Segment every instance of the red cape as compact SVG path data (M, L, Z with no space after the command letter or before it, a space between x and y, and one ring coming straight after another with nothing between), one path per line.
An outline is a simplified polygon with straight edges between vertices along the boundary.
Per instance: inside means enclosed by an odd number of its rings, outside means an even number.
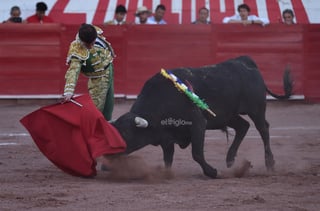
M71 102L60 104L60 103L43 107L23 117L20 121L29 132L37 146L44 155L59 168L68 173L75 176L96 176L96 158L104 154L112 154L124 152L126 144L117 130L109 123L105 120L102 114L93 103L89 95L82 95L73 99L82 105L82 107Z

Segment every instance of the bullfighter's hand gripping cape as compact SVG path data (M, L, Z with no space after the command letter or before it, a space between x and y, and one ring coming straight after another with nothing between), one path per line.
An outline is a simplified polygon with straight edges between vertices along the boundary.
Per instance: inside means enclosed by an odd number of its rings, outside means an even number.
M43 107L23 117L20 121L29 132L41 152L54 164L65 172L75 176L91 177L96 175L96 163L95 158L99 157L105 154L113 154L123 152L126 148L126 144L117 130L109 123L105 119L102 114L93 103L89 95L85 95L74 98L74 103L70 102L62 104L59 103Z

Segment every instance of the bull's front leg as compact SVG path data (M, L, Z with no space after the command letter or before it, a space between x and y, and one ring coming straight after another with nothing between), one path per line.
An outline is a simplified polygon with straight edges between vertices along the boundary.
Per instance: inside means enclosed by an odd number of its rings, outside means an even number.
M234 164L238 149L248 130L250 126L250 124L244 119L240 116L236 116L229 121L228 126L234 129L235 131L235 136L233 141L228 151L226 160L227 166L228 168L232 166Z
M192 145L192 155L194 160L199 163L202 168L205 175L212 178L216 178L217 176L217 170L209 165L205 160L204 155L204 140L205 130L204 128L201 132L199 131L197 132L201 133L193 136L191 141Z
M161 145L161 147L163 151L163 157L166 169L167 168L171 168L173 160L174 150L174 143L171 144Z

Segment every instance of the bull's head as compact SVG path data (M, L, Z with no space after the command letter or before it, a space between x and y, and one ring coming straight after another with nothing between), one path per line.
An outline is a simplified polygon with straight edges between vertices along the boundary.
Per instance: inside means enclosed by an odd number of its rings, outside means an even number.
M150 144L153 144L154 139L154 135L147 120L131 112L128 112L120 117L114 122L112 123L118 130L127 145L126 153L130 153Z

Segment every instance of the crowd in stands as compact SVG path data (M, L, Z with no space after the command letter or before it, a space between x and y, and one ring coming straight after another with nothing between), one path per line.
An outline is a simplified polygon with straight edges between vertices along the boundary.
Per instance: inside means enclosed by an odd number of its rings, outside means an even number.
M13 6L10 11L10 17L5 21L2 22L4 23L41 23L39 24L46 23L54 23L53 19L48 16L45 14L48 8L46 4L47 3L41 2L36 3L35 14L28 17L24 20L21 17L21 11L19 6Z
M130 23L126 22L127 9L122 5L118 5L115 10L114 19L108 21L103 24L108 25L143 24L167 24L164 18L166 10L165 5L159 4L155 9L154 13L145 6L138 7L135 13L136 18L134 22ZM10 11L10 17L6 20L2 22L4 23L54 23L54 20L50 17L45 14L48 8L45 2L37 2L35 10L35 14L28 17L24 20L21 17L21 11L19 6L13 6ZM250 14L250 7L246 4L240 4L237 9L237 13L232 16L223 18L222 23L227 24L237 24L250 25L255 24L259 25L264 26L270 23L268 18L259 17L255 15ZM211 24L210 17L210 12L208 8L202 7L198 11L196 20L191 23L193 24ZM281 22L288 25L295 24L294 19L294 12L290 9L285 9L282 13L282 18Z

